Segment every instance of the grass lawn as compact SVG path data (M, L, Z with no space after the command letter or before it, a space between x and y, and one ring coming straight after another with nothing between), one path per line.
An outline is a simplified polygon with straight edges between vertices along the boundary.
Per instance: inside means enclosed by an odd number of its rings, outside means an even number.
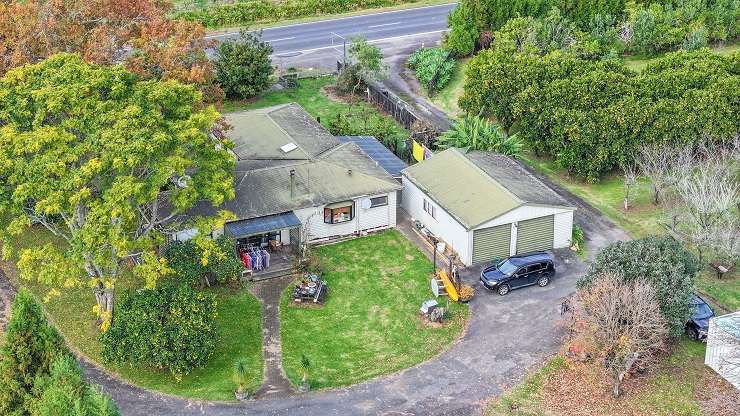
M662 234L665 230L658 222L661 210L653 204L649 181L641 180L633 191L635 196L629 210L625 211L623 205L624 194L623 179L620 175L610 175L602 178L600 182L593 184L571 176L564 170L557 167L550 159L538 158L533 155L529 154L525 162L531 165L554 181L588 202L624 229L634 238L640 238L656 234Z
M417 248L397 231L390 230L381 233L315 249L315 253L322 261L330 290L326 305L322 308L298 307L291 305L292 285L285 290L281 303L281 331L283 351L283 366L290 380L296 384L301 380L300 358L304 354L310 359L312 367L309 380L312 388L321 388L348 385L406 368L427 360L445 349L462 333L469 311L467 305L451 304L451 319L444 327L433 328L422 322L417 313L422 301L432 298L429 282L432 264Z
M462 112L458 104L458 100L464 91L465 70L471 58L465 58L458 61L449 83L440 91L430 97L431 102L443 111L453 118L457 118Z
M522 383L490 404L484 413L488 416L543 415L594 415L598 414L619 415L649 415L653 416L720 414L711 412L709 399L725 394L733 394L733 389L728 383L724 383L713 371L704 365L705 344L682 338L677 342L671 355L664 358L655 369L644 375L627 379L623 385L623 395L617 399L611 397L608 381L598 367L568 361L561 357L556 357Z
M206 366L196 370L178 382L169 372L121 366L106 366L108 370L139 386L175 395L210 400L233 400L234 384L231 380L233 364L239 357L248 361L252 383L248 384L248 389L255 389L261 384L263 367L261 321L261 306L258 300L245 289L235 291L219 288L211 290L218 295L218 315L216 324L221 338ZM102 346L98 340L99 332L93 323L94 317L92 310L94 299L89 288L62 289L62 295L44 304L44 308L54 324L65 337L71 347L100 364ZM40 284L18 279L14 266L5 262L3 269L14 282L28 289L41 300L49 289ZM37 247L49 241L55 241L49 233L39 228L22 236L16 241L22 247ZM116 289L121 294L123 290L144 286L130 275L118 279Z
M268 91L256 98L243 101L226 101L221 109L224 113L236 111L261 108L294 102L300 105L312 116L320 118L321 124L329 130L329 123L341 112L347 109L347 103L330 98L326 93L324 88L332 85L337 81L335 76L325 76L317 78L309 78L298 80L298 88L275 91ZM364 101L360 101L355 104L355 108L366 110L369 117L380 117L390 119L396 125L397 131L400 135L407 136L407 132L390 117L379 113L375 107Z
M630 56L624 58L624 62L626 66L638 72L640 72L652 61L659 58L659 56L655 57ZM731 43L731 44L722 46L712 47L711 49L718 54L727 55L740 50L740 43Z

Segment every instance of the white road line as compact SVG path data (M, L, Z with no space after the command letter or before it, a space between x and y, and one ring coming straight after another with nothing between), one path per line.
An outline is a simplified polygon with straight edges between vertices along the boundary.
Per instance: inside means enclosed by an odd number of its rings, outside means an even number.
M401 22L395 22L393 23L382 24L376 25L371 25L367 27L369 28L377 28L381 27L392 26L401 24Z
M270 40L270 38L264 41L269 43L282 41L291 40L295 39L297 37L293 36L295 37L290 37L275 39Z
M458 4L456 2L449 3L443 4L411 8L374 13L362 14L351 16L347 16L328 19L280 26L268 27L261 30L266 33L268 30L272 30L320 23L365 17L395 13L409 12L411 11L432 8L439 8ZM208 39L225 37L239 33L239 31L232 32L229 32L204 36L204 38Z
M418 36L428 35L446 32L450 29L439 30L426 32L403 35L398 36L379 39L372 40L368 40L368 43L376 43L409 37ZM300 54L301 53L308 53L328 49L337 48L337 45L332 45L328 46L309 49L302 50L288 51L284 51L277 54L273 54L272 56L280 57L280 55L292 53Z

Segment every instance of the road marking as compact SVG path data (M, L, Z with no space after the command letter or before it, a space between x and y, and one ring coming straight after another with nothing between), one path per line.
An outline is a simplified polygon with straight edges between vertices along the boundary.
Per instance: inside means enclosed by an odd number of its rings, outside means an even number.
M281 26L270 27L261 29L263 33L267 31L272 30L298 26L328 22L364 17L388 14L393 13L411 12L412 11L431 8L441 8L459 4L456 2L449 3L443 4L396 10L382 12L340 17L303 23L299 23ZM204 36L205 39L210 39L226 37L240 33L238 30L233 32L229 32Z
M368 43L375 43L387 41L409 37L418 36L428 35L446 32L450 29L444 29L440 30L426 32L403 35L398 36L379 39L372 40L368 40ZM278 56L283 54L292 53L308 53L328 49L337 48L337 45L331 45L327 46L309 49L293 51L285 51L278 54L274 54L271 56Z
M292 40L296 38L295 35L294 37L278 38L280 39L265 40L265 41L270 43L275 42L290 40Z
M393 23L382 24L376 25L371 25L367 27L369 28L377 28L381 27L392 26L401 24L401 22L395 22Z

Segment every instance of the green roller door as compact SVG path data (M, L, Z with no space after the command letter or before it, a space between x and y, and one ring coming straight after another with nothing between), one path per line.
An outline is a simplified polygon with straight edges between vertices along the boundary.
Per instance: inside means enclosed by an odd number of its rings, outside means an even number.
M473 231L473 254L472 259L473 263L478 263L492 260L497 258L508 257L510 253L511 225L507 224L499 226L493 227Z
M553 245L554 231L554 215L520 221L518 224L517 232L516 253L520 254L543 250L547 250L552 249Z

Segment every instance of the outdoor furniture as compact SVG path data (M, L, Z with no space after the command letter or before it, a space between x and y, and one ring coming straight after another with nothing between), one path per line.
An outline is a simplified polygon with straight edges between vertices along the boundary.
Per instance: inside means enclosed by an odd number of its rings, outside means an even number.
M319 304L323 304L328 292L328 287L325 281L321 280L319 276L315 274L307 274L295 287L293 293L293 298L295 303L307 302L311 302Z
M720 279L724 276L723 275L732 270L732 266L728 265L724 265L717 261L710 263L710 266L716 270L717 274L717 278Z
M280 251L282 247L282 243L280 241L274 240L270 240L269 243L269 248L273 251Z

